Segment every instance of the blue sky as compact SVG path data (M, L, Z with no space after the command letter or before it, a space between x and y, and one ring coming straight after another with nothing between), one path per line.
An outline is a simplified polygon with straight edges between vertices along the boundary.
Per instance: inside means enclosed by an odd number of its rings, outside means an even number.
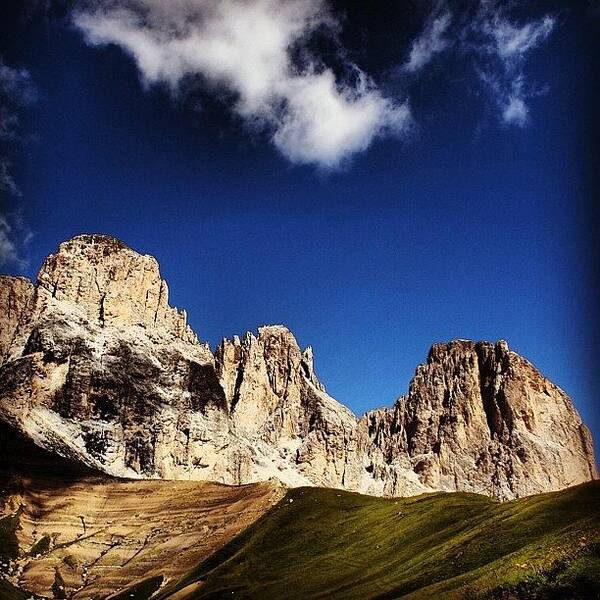
M392 403L406 388L417 364L425 359L430 344L455 338L504 339L571 395L598 442L600 438L596 366L598 336L595 238L597 217L594 207L598 89L593 72L600 20L594 4L536 3L536 9L504 9L493 3L485 15L478 3L395 2L378 11L355 2L328 5L337 30L312 35L307 68L326 69L344 83L317 101L326 113L329 101L336 103L325 127L327 141L314 136L324 124L292 109L300 85L303 100L315 91L313 79L277 72L286 85L261 97L258 109L247 96L247 73L233 72L228 86L211 80L220 63L196 65L175 83L148 80L154 66L141 67L120 29L110 29L92 9L31 4L28 11L7 5L2 21L2 64L13 71L12 81L36 93L9 97L7 107L19 118L13 133L1 140L14 190L5 185L0 225L0 250L5 249L3 271L34 276L43 258L61 241L81 232L107 232L158 258L174 304L186 309L197 333L214 346L220 339L268 323L288 324L302 345L313 345L317 371L331 394L357 412ZM340 98L368 106L346 122ZM486 31L486 22L505 34L501 40ZM369 82L363 90L357 82L356 67ZM144 1L132 0L122 4L137 7ZM73 14L87 15L85 26ZM337 116L341 126L327 130Z

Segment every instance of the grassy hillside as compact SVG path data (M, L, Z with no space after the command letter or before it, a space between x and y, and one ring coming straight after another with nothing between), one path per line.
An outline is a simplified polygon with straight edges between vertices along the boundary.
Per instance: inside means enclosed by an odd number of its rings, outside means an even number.
M290 491L285 498L252 526L186 576L164 588L158 598L258 598L263 599L364 598L600 598L600 482L593 482L569 490L526 498L506 503L497 503L485 497L471 494L432 494L406 499L381 499L328 489L301 488Z

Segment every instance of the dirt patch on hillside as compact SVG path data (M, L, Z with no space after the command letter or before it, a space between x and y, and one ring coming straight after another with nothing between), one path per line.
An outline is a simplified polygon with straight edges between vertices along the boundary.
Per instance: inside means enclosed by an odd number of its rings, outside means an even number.
M144 579L162 576L164 583L180 576L202 561L257 519L269 508L280 500L285 491L278 483L272 482L235 487L202 482L147 480L126 481L86 475L74 479L57 476L32 476L0 475L1 518L10 516L19 520L15 531L19 556L3 562L0 569L11 582L21 588L52 598L89 598L105 597Z

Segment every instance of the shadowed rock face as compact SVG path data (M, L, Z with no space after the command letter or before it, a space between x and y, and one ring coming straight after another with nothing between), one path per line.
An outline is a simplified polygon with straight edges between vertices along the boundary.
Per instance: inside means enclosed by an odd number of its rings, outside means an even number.
M11 346L19 324L27 317L34 292L34 285L28 280L21 277L17 277L1 276L0 295L0 363L4 361Z
M206 480L240 484L276 477L290 485L318 485L338 487L380 495L404 495L433 490L468 490L504 499L561 488L596 477L591 438L568 397L504 343L458 341L433 346L426 364L419 366L407 392L392 408L373 411L359 419L326 393L314 372L312 349L301 350L291 332L282 326L268 326L221 343L213 355L187 325L185 314L169 306L167 284L161 279L156 259L136 253L121 242L107 236L84 235L64 243L42 265L36 286L21 278L3 277L0 281L0 358L0 418L47 450L115 476Z

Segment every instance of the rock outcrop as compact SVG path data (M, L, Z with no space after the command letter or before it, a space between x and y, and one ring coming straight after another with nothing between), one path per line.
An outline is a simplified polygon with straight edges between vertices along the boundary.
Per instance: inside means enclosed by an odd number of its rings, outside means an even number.
M86 315L88 320L99 326L125 326L138 325L143 327L163 329L172 336L191 343L198 342L197 337L187 324L186 314L168 306L168 286L160 276L158 263L154 257L133 252L124 243L109 236L97 235L82 235L61 244L57 253L48 257L39 272L37 290L40 301L47 303L52 299L76 304Z
M384 494L397 495L396 482L406 468L417 475L421 484L433 489L469 491L483 493L503 500L537 493L546 489L559 489L597 477L590 433L577 414L570 399L563 391L544 377L525 359L509 349L505 340L495 343L456 340L447 344L436 344L430 350L427 363L418 367L407 394L399 399L393 409L385 409L368 414L362 420L376 451L374 467L385 483Z
M19 325L27 316L34 291L34 286L30 281L22 277L18 277L2 276L0 290L0 364L5 360L11 347Z
M567 487L596 477L591 438L567 395L541 375L528 361L509 350L506 343L457 341L433 346L426 364L418 367L408 392L392 408L373 411L359 419L327 393L315 374L311 347L301 350L291 332L283 326L261 327L257 333L222 341L214 355L187 325L185 313L168 306L168 290L154 258L141 255L109 236L83 235L64 243L42 265L36 286L21 278L0 278L0 418L44 449L112 475L124 477L208 480L238 484L277 478L289 485L318 485L343 488L379 495L405 495L434 490L468 490L504 499Z

